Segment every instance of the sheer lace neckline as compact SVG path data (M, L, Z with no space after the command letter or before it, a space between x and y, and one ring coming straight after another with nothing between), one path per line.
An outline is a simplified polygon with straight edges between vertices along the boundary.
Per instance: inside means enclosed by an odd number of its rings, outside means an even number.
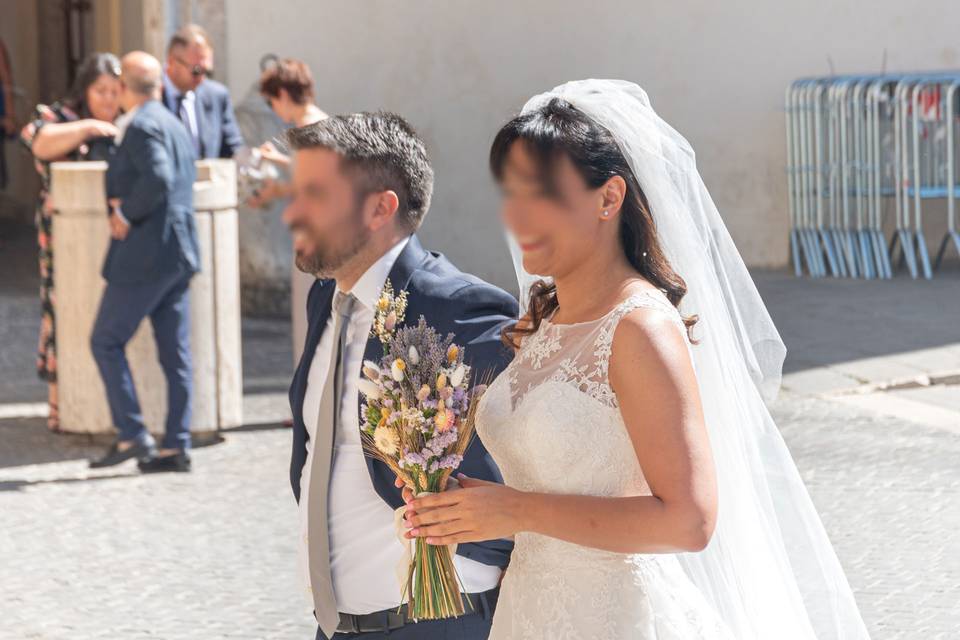
M650 308L668 314L681 326L682 321L677 310L662 291L657 289L647 289L633 293L598 319L580 323L554 324L545 319L537 331L524 337L518 351L502 377L510 393L513 407L515 411L533 390L560 385L570 386L597 400L606 407L617 408L617 401L608 381L609 360L612 354L614 336L620 320L635 309Z
M669 302L665 297L665 294L659 289L644 289L644 290L633 293L599 317L592 320L570 323L557 323L552 320L559 308L548 317L543 318L542 323L545 327L547 326L561 329L568 328L588 327L602 323L632 303L638 298L643 297L647 297L657 300Z

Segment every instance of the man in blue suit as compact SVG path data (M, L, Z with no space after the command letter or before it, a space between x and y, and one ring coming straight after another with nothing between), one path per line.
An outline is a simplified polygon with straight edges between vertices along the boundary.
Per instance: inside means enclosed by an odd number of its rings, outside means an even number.
M394 511L405 504L392 472L382 463L364 455L360 437L360 399L357 387L363 360L379 361L383 354L380 340L370 336L375 304L387 280L396 291L408 291L407 322L417 322L421 316L442 335L452 333L464 350L478 381L494 376L506 365L513 354L499 341L502 327L517 317L517 303L511 295L457 268L442 255L424 250L415 234L429 207L434 177L423 142L401 117L387 113L363 113L331 118L287 133L287 141L294 153L294 199L283 215L292 230L297 267L320 278L310 291L307 307L309 325L305 348L289 392L294 422L290 481L300 508L300 543L304 583L319 626L316 639L354 638L429 639L454 637L479 640L488 636L502 570L508 563L512 542L501 540L458 546L455 562L470 604L467 615L455 619L414 622L401 609L401 590L394 573L405 549L394 528ZM501 482L500 473L481 441L474 440L459 470L472 477Z
M231 158L244 143L235 116L228 89L222 84L207 77L211 72L212 58L212 48L206 31L197 25L189 24L176 31L168 44L166 65L163 81L162 103L180 119L190 135L195 155L198 159L205 158Z
M107 282L90 342L105 388L118 438L102 458L90 462L93 467L111 466L136 457L142 471L190 471L190 417L192 386L192 365L190 349L189 282L199 268L199 249L193 213L194 156L186 130L158 101L161 88L161 63L145 52L133 52L122 58L122 103L125 113L118 125L123 137L106 173L106 190L110 205L111 242L101 274ZM151 318L159 359L167 381L168 411L165 436L159 451L145 427L124 349L144 318Z

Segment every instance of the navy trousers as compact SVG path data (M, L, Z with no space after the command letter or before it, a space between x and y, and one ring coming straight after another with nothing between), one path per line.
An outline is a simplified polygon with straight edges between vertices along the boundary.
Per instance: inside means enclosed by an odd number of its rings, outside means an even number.
M190 433L192 383L192 363L190 347L189 286L191 274L180 273L152 283L134 284L107 283L91 338L92 351L104 383L113 421L121 440L149 440L150 436L145 426L124 348L145 318L150 317L156 342L159 361L167 382L168 411L162 447L188 450L191 444Z

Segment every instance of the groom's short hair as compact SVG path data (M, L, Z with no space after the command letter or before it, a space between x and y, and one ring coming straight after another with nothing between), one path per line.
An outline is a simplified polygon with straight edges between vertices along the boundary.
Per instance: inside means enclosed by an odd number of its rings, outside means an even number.
M359 196L392 189L397 195L399 202L397 214L402 225L412 232L418 229L430 205L434 176L425 145L408 122L395 113L379 111L333 116L310 125L289 130L286 135L286 140L292 151L316 148L328 149L339 155L345 171L352 179Z

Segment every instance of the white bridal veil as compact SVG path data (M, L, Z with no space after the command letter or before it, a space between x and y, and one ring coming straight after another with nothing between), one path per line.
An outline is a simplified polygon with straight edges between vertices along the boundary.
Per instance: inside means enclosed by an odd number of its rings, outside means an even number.
M684 279L689 289L680 306L685 315L699 315L692 354L718 475L720 509L713 540L703 552L680 555L687 574L712 603L738 639L778 640L795 639L868 639L868 635L842 569L787 448L763 401L774 399L779 388L786 349L727 230L696 168L694 152L686 140L655 113L645 92L636 84L615 80L586 80L567 83L529 100L522 112L534 111L558 96L612 132L646 196L662 248L673 269ZM521 304L526 305L530 285L539 277L524 272L518 247L510 242L521 290Z

